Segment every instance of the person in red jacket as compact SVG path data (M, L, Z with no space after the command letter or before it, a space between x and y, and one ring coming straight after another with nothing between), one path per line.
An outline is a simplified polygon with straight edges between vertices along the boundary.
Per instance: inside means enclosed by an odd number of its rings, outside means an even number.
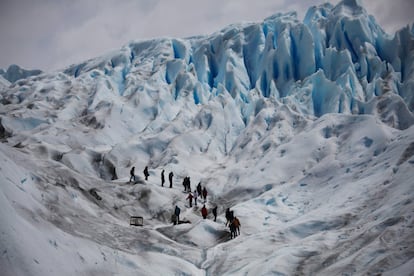
M205 206L204 204L201 210L201 213L203 217L203 219L206 219L208 214L207 208Z

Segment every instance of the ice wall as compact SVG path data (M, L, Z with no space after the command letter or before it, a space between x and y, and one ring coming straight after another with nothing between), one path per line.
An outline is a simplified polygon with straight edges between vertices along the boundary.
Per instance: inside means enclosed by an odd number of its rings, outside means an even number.
M304 91L311 91L310 103L305 103L311 109L301 110L311 115L320 116L326 113L365 113L356 102L367 102L387 92L398 94L412 112L414 108L413 85L414 79L414 34L408 26L391 36L383 31L372 16L355 0L341 1L336 7L329 4L310 7L302 23L297 18L296 13L276 14L259 23L249 23L232 25L207 37L196 37L184 39L158 39L150 41L133 42L112 56L69 67L66 72L76 77L83 73L96 69L104 70L105 74L111 76L122 95L125 90L135 90L137 82L152 79L160 89L170 90L174 99L191 94L195 104L205 103L221 93L229 93L233 98L245 103L249 101L249 95L258 91L262 97L281 99L289 96L291 101L303 104L300 99Z
M149 159L158 151L165 151L173 145L170 140L176 137L190 141L188 146L199 152L212 152L215 158L217 152L224 155L230 154L235 147L245 147L256 138L261 140L269 134L277 135L283 129L288 138L298 132L308 119L314 119L328 113L361 114L372 114L393 128L405 129L414 124L414 36L413 27L403 28L393 36L386 34L376 22L357 1L347 0L335 6L328 4L310 7L302 23L295 13L275 14L258 23L247 23L231 25L211 35L186 38L160 38L144 41L134 41L106 55L70 66L61 71L23 79L5 87L0 98L3 111L0 117L0 136L9 137L16 145L46 140L42 132L52 126L59 130L63 122L94 129L99 135L86 131L82 132L89 146L102 145L115 146L119 140L126 139L149 147L141 149ZM70 130L64 130L63 141L49 141L49 143L65 143L76 149L81 148ZM123 158L133 158L127 146L115 150ZM202 133L205 140L202 144L187 137ZM108 177L112 178L111 166L101 168ZM25 112L18 112L14 105L24 108ZM95 153L87 153L88 158L94 159ZM152 135L157 135L158 143L152 141ZM168 151L174 157L175 151Z

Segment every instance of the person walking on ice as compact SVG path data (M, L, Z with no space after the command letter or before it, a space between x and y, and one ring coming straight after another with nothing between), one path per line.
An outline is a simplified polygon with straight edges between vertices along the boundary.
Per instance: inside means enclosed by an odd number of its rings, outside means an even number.
M215 206L212 210L212 211L214 218L214 222L216 222L217 214L217 206Z
M198 195L197 190L194 190L193 194L195 205L196 207L197 205L197 201Z
M184 188L184 192L187 192L187 177L184 177L183 180L182 184Z
M226 219L226 226L228 225L230 226L234 218L234 214L233 211L231 211L229 207L228 209L227 207L225 215Z
M129 181L130 183L132 179L135 183L135 167L132 167L130 171L130 179Z
M202 196L202 189L201 182L199 182L196 189L197 189L197 191L201 198Z
M201 212L203 219L206 219L208 214L207 208L205 206L205 204L204 204L201 210Z
M239 219L236 217L235 216L233 222L235 229L236 235L240 235L240 227L241 225Z
M186 177L185 176L183 180L184 192L192 193L191 192L191 185L190 178L191 177L187 176Z
M189 200L189 206L192 207L192 204L193 194L190 192L188 195L187 199Z
M173 172L170 172L169 175L169 181L170 185L169 188L172 188L173 186L173 176L174 176Z
M145 180L148 180L149 173L148 170L148 166L146 166L143 172L145 177Z
M174 213L176 217L176 222L174 223L179 224L179 217L180 213L180 209L176 204L175 208L175 212Z
M232 239L236 237L237 235L236 227L233 219L233 223L232 221L229 226L230 232L230 238Z
M202 191L202 196L204 200L205 203L206 201L208 192L207 194L207 191L205 187L204 187Z
M161 173L161 185L163 188L165 181L165 175L164 177L165 170L163 169Z

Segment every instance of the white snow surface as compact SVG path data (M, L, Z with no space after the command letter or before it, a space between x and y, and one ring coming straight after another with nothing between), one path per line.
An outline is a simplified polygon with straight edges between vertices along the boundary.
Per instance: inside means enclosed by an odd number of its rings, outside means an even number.
M391 38L387 36L357 1L346 0L334 7L328 4L310 8L304 22L299 22L294 13L276 15L258 23L232 25L210 36L133 42L116 51L55 72L34 76L0 86L0 270L0 275L328 275L412 275L414 271L414 96L414 32L407 27ZM192 191L199 182L209 190L206 205L209 211L208 219L201 218L202 199L190 209L182 184L184 176L190 176ZM230 240L224 214L227 207L232 209L241 222L241 235ZM181 208L180 220L191 222L177 225L170 223L176 205ZM143 226L130 226L130 216L143 216ZM136 166L137 183L128 183L131 166ZM213 222L211 210L218 205L218 220ZM142 171L145 166L149 166L149 178L145 182ZM173 188L169 188L168 174L174 172ZM166 183L162 188L160 174L164 168Z

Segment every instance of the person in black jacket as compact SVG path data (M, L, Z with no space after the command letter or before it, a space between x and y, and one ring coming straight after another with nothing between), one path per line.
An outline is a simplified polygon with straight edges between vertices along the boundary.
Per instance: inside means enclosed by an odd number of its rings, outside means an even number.
M200 197L202 197L202 189L201 182L199 182L197 186L197 191Z
M215 206L212 210L212 211L214 218L214 222L216 222L217 214L217 206Z
M148 166L146 166L143 172L145 177L145 180L148 180L149 173L148 170Z
M132 178L135 183L135 174L134 170L135 172L135 167L132 167L130 171L130 178L129 182L131 182Z
M234 214L233 211L230 210L230 208L227 208L225 215L227 222L226 220L226 225L230 225L232 222L234 218Z
M161 185L163 188L165 181L165 175L164 177L165 170L163 169L161 173Z
M170 186L168 187L172 188L173 186L173 176L174 176L173 172L170 172L169 175L169 180Z
M204 187L202 191L202 196L204 200L205 203L206 201L208 192L207 191L206 187Z

